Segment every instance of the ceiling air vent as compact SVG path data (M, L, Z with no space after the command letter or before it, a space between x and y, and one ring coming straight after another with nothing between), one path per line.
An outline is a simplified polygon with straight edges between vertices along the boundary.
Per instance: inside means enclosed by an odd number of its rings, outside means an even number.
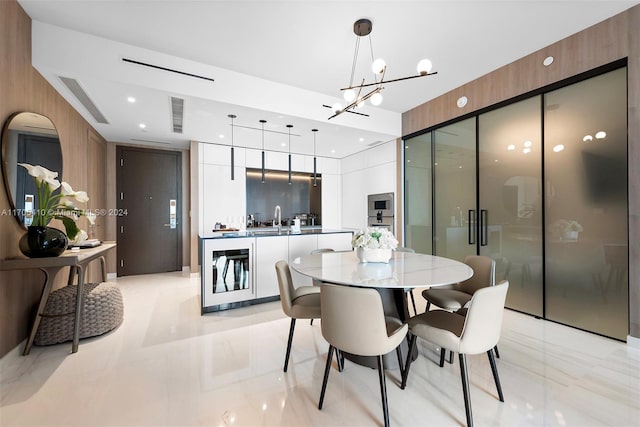
M104 124L110 124L107 120L80 85L78 81L72 78L70 78L59 76L59 78L91 115L92 115L96 122Z
M172 128L174 133L178 133L182 134L183 130L183 125L184 103L184 99L175 97L171 97L172 124Z

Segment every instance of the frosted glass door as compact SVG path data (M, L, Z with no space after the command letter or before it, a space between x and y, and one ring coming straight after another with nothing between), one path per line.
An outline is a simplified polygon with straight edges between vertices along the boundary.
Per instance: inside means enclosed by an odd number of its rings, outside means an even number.
M434 254L462 261L466 255L476 255L477 234L476 227L477 208L476 203L476 119L472 118L434 130L434 192L435 196L434 233Z
M546 196L546 318L625 341L628 331L628 254L627 205L627 108L626 67L549 93L544 98Z
M542 266L542 192L541 95L483 114L479 116L479 193L480 207L478 223L479 227L479 254L492 257L496 262L496 282L506 278L510 283L507 299L507 307L539 316L543 315Z
M404 190L405 198L404 202L405 246L412 248L419 253L432 254L432 229L431 225L432 217L432 155L431 132L424 134L404 141L404 153L405 179Z

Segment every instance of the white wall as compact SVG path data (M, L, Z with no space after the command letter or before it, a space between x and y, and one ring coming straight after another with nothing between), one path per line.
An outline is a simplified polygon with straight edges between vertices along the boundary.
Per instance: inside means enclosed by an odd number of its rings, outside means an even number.
M367 195L372 194L389 192L394 193L396 206L399 201L396 192L397 185L396 162L396 141L391 141L373 148L342 159L340 164L342 181L342 228L347 229L359 229L367 226ZM396 231L398 218L394 218Z

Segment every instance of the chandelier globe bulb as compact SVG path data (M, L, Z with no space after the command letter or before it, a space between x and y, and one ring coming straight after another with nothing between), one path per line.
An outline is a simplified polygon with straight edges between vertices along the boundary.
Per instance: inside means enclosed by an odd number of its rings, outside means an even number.
M375 74L382 74L386 68L386 64L384 60L380 58L374 60L371 66L372 72Z
M383 95L382 97L381 93L378 92L374 94L373 94L370 99L372 105L377 106L378 106L382 103L383 99Z
M354 90L352 89L348 89L344 91L343 96L346 102L350 103L353 102L356 97L356 94Z
M432 62L428 59L421 59L417 65L417 72L421 75L426 75L430 73L432 69Z

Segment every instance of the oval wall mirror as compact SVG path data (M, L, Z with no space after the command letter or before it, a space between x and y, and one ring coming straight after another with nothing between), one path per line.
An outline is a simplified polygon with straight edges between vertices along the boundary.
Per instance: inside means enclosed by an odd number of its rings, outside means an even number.
M29 212L37 208L36 189L34 181L25 168L18 166L18 163L27 163L33 165L40 165L52 171L58 171L58 180L62 180L62 167L63 163L61 146L56 128L50 119L40 114L29 112L21 112L11 116L4 125L2 133L2 167L5 187L13 215L21 226L25 228L31 223L32 217Z

